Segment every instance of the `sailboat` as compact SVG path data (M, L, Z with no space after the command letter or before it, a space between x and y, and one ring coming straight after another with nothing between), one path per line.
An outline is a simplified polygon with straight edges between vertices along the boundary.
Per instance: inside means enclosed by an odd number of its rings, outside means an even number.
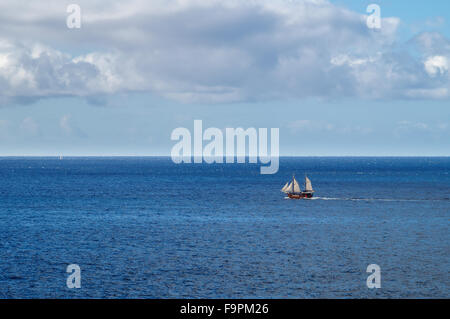
M313 196L314 190L312 189L312 185L310 180L305 174L305 186L303 192L301 189L299 184L295 178L294 174L291 183L287 182L286 185L280 191L286 193L289 198L293 199L312 198Z

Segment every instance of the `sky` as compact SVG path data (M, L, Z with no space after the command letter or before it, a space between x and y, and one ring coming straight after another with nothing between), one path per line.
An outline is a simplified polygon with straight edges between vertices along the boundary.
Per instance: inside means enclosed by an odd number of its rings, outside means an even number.
M280 154L288 156L450 156L450 2L445 0L426 1L386 0L371 1L343 0L257 0L94 1L56 0L34 1L0 1L0 156L169 155L175 142L170 139L171 132L179 126L193 130L193 120L202 119L204 127L280 128ZM67 5L77 3L81 9L81 28L67 28ZM372 29L367 26L367 6L372 3L380 5L381 28Z

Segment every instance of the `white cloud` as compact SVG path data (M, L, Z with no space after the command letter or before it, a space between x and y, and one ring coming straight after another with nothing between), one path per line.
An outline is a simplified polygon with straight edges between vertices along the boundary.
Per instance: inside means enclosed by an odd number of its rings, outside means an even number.
M36 136L41 134L40 128L37 122L31 117L26 117L22 122L20 126L21 130L26 134L32 136Z
M353 133L365 135L373 132L373 129L369 127L357 125L341 125L335 124L328 122L323 121L303 120L298 120L288 123L287 126L293 134L300 133L308 133L329 132L341 134L353 134Z
M91 98L114 93L139 91L151 93L187 102L205 102L212 103L289 98L320 97L411 98L449 98L449 79L435 76L448 70L448 39L438 34L421 34L414 42L423 49L423 60L417 59L407 53L398 53L394 48L399 18L383 18L381 31L367 29L365 12L357 13L334 5L325 0L219 1L180 0L176 1L147 1L135 0L127 2L78 1L82 14L82 28L70 30L65 25L66 13L65 4L55 0L45 2L13 1L1 6L4 10L0 11L0 104L16 100L26 102L34 99L57 96L79 96Z
M409 136L413 133L424 136L440 136L448 133L448 127L449 123L443 122L439 122L429 123L414 121L405 120L398 122L393 134L398 137L405 135L405 136Z
M80 137L84 137L87 135L74 123L70 114L67 114L62 116L59 122L59 125L61 129L65 134Z
M64 115L60 120L60 126L62 130L66 133L71 134L73 131L72 126L71 126L69 121L70 119L70 115Z
M448 133L449 123L445 122L428 122L405 120L397 122L389 128L389 126L383 129L384 132L379 131L375 131L373 127L355 124L339 123L334 123L327 121L302 119L289 122L287 127L293 135L300 136L305 136L309 134L312 136L325 136L329 137L334 136L352 136L352 138L357 136L365 138L373 137L385 133L392 134L397 137L409 137L413 134L425 136L442 136Z
M8 133L9 122L7 120L1 119L0 120L0 139L2 139L6 137Z
M430 76L434 76L437 74L443 74L448 71L449 67L449 63L446 57L444 56L430 56L424 63L425 69Z

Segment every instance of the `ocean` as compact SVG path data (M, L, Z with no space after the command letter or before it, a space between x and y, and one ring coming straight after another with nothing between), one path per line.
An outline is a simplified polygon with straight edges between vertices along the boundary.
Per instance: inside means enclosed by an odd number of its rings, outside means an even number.
M280 158L280 171L273 175L259 175L260 164L174 164L169 157L138 157L22 158L0 157L0 298L450 298L449 276L450 158L386 157L318 157ZM295 172L299 183L307 173L316 192L313 200L289 200L279 191ZM368 264L378 264L381 270L381 288L369 289L366 285ZM75 263L81 268L81 288L68 288L66 267Z

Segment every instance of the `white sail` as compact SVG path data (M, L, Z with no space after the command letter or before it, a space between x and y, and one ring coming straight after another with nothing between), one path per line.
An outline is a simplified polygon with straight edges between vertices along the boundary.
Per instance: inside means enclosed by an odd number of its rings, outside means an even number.
M293 186L291 186L291 189L293 193L300 193L301 191L300 187L298 183L294 177L293 179Z
M305 176L305 191L313 191L312 187L311 182L308 177Z
M282 187L281 192L285 192L286 193L288 191L289 187L289 182L287 182L283 188Z
M287 187L285 191L287 193L292 192L292 181Z

